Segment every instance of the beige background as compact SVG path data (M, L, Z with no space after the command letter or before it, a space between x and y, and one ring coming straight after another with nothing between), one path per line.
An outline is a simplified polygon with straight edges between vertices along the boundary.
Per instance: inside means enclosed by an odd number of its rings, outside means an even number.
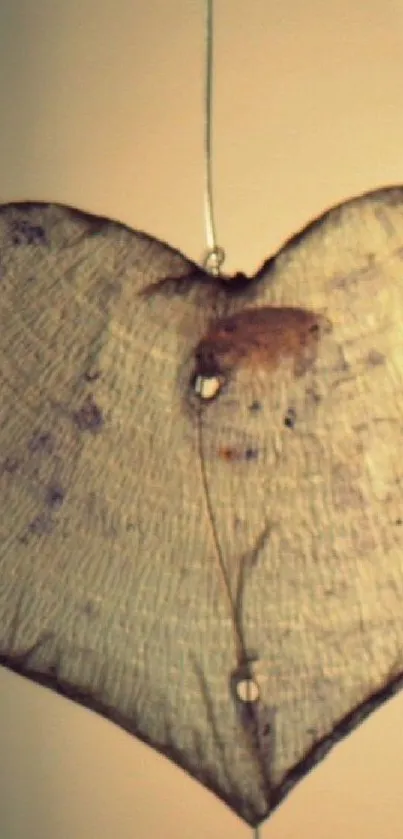
M203 1L197 0L2 0L0 7L0 200L47 198L116 217L165 240L199 260L205 246L203 226ZM220 243L228 250L227 269L252 271L292 232L333 203L369 188L403 181L403 5L401 0L248 0L216 0L215 193ZM0 671L0 839L110 839L247 837L250 831L224 805L167 761L102 719L5 671ZM403 762L403 699L401 695L384 707L338 748L295 790L262 830L262 839L335 839L341 836L390 839L401 835Z

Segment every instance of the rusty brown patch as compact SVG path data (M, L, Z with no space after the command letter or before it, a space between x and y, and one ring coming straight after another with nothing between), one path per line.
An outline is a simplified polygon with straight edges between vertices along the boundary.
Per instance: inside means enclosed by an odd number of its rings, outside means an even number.
M229 462L240 460L242 457L242 453L240 450L233 447L227 447L223 446L218 449L218 455L220 458Z
M246 309L232 316L217 320L195 348L196 375L207 377L226 375L239 366L264 367L269 370L276 369L285 358L293 360L295 376L302 375L315 360L319 341L323 334L331 329L330 321L322 315L299 308L263 307L259 309Z
M100 430L104 422L103 414L91 395L89 395L78 410L73 413L73 418L75 423L80 431L89 431L96 432Z
M244 449L228 446L223 446L218 449L218 456L223 460L230 462L235 462L243 460L251 461L257 459L259 453L257 448L248 447Z

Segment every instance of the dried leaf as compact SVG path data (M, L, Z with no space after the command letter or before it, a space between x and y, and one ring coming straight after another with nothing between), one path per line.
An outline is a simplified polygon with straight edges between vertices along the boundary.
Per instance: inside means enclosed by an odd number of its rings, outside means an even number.
M402 441L403 391L403 188L389 188L336 207L291 241L253 277L213 278L171 248L120 224L56 205L16 204L0 208L0 662L100 712L171 758L219 796L250 824L258 824L335 742L400 686L403 672Z

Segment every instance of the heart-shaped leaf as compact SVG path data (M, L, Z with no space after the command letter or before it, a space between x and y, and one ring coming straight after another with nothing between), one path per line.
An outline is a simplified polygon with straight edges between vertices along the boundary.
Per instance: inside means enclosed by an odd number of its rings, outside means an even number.
M9 204L0 209L0 659L3 664L102 713L171 758L219 796L251 825L262 821L291 788L330 747L399 686L403 671L403 446L403 188L389 188L336 207L291 241L253 277L214 278L167 246L115 222L49 204Z

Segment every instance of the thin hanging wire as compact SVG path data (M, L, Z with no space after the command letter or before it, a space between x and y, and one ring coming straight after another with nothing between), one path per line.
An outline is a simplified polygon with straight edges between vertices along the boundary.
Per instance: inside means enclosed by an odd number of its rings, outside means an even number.
M225 258L225 252L217 243L216 228L214 214L213 189L212 166L212 107L213 97L214 27L213 10L214 0L206 0L206 71L205 94L205 222L207 246L207 251L204 262L204 266L212 275L218 275Z

